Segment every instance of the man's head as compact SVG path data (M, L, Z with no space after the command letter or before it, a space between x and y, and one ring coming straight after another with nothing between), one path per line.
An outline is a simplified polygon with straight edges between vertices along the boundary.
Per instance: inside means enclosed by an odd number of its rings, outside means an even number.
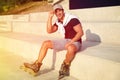
M59 20L62 20L64 17L64 11L63 7L59 4L54 5L53 7L55 14Z

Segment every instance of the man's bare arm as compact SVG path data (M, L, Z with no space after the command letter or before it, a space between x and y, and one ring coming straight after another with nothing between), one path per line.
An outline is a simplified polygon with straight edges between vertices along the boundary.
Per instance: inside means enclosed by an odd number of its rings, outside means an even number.
M72 38L72 40L65 45L66 48L71 44L74 42L75 42L80 39L83 35L84 34L82 28L81 24L79 24L73 27L77 34Z
M47 31L48 33L52 33L56 31L57 31L57 26L53 26L52 24L52 20L54 15L54 11L50 11L48 18L47 25Z
M82 28L81 24L79 24L73 27L76 32L77 33L71 41L74 42L80 39L83 35L84 34Z

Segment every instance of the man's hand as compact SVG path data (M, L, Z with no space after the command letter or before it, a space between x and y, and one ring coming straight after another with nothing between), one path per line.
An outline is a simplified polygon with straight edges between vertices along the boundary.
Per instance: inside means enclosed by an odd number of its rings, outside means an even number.
M54 15L54 11L53 10L49 12L47 24L47 31L48 33L52 33L56 31L57 31L58 27L53 25L52 24L52 19Z
M52 18L53 17L55 13L53 9L52 11L49 12L49 17Z
M66 50L68 47L68 46L72 44L74 42L72 40L68 42L65 46Z

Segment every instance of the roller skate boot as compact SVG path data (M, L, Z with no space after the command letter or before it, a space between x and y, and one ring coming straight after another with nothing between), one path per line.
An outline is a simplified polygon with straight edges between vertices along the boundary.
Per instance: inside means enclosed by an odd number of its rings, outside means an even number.
M70 64L65 64L67 63L63 62L59 71L59 79L58 80L60 80L60 79L66 77L64 76L69 76L70 74L69 69L70 71Z
M36 62L32 64L28 63L24 63L24 65L26 69L26 71L30 74L34 76L36 76L42 64L43 63L38 63Z

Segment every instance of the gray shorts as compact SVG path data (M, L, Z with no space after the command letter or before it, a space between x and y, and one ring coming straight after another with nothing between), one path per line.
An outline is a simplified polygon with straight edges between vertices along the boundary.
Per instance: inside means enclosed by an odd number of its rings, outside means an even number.
M59 39L57 40L52 40L53 44L53 49L57 50L58 51L65 50L65 47L66 43L70 41L72 39ZM73 44L77 47L77 51L79 51L81 47L81 43L79 42L74 42Z

